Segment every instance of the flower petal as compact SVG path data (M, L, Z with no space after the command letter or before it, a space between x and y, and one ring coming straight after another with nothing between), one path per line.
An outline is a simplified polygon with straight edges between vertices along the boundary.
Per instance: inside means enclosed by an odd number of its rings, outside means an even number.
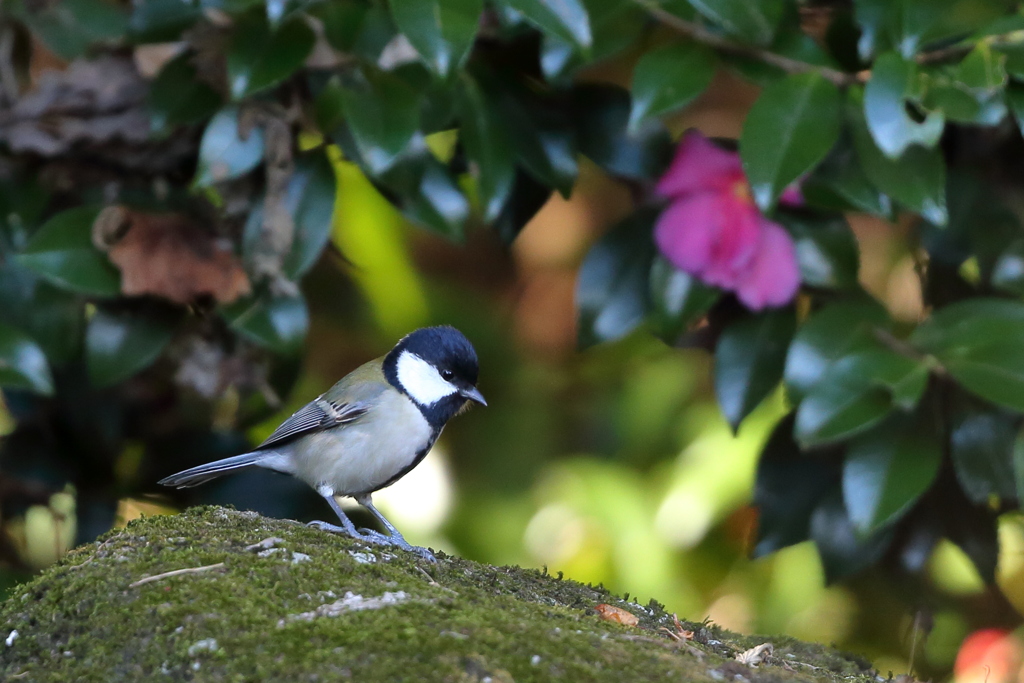
M768 307L777 307L789 303L795 296L801 284L794 243L788 233L780 225L762 217L760 221L761 235L758 247L748 267L738 280L735 291L741 302L752 310L758 310Z
M802 207L805 202L802 192L802 184L799 180L786 187L779 199L779 204L783 206L796 207Z
M685 133L677 148L675 156L670 166L656 186L657 193L665 197L680 197L691 193L718 189L744 179L741 161L737 153L721 149L696 130L692 129Z
M676 267L698 277L709 284L727 288L734 288L739 277L746 269L757 248L760 234L759 215L755 208L732 195L714 192L701 192L676 200L662 214L655 227L654 238L659 249Z

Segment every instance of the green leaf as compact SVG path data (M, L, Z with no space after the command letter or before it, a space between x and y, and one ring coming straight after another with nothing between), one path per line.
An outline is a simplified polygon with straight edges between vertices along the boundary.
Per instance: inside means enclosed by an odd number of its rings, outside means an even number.
M1017 83L1010 83L1005 90L1006 101L1017 125L1019 131L1024 131L1024 85Z
M179 0L147 0L147 2L133 4L129 24L133 42L139 43L170 42L179 38L181 33L202 17L202 8L196 4Z
M301 67L314 46L316 38L312 30L301 16L295 16L285 21L275 29L271 27L264 12L254 11L236 17L229 46L226 55L229 88L233 99L237 100L280 83Z
M228 106L216 114L210 121L205 130L200 144L199 155L194 185L198 187L205 187L242 176L256 168L262 162L264 151L264 141L262 129L252 128L245 139L240 136L237 106Z
M66 364L78 356L84 327L84 302L81 297L51 285L15 261L11 259L0 270L0 322L19 329L26 333L40 345L52 367Z
M212 116L221 105L221 98L210 86L198 79L195 68L191 62L193 55L186 53L171 60L164 66L149 88L148 103L152 130L159 131L177 125L198 123Z
M572 119L576 126L576 141L580 152L610 174L644 181L659 176L670 163L673 147L671 138L664 126L656 121L647 121L634 132L628 131L627 124L630 108L630 97L626 90L614 85L590 83L582 83L574 86L572 92Z
M779 383L782 377L787 351L795 330L796 322L793 309L782 309L742 318L724 329L716 346L714 367L716 396L723 413L735 432L741 422Z
M381 181L394 195L391 199L411 220L452 240L462 240L466 223L470 213L469 202L456 182L448 168L441 164L427 149L415 155L404 158L381 177Z
M151 365L159 357L173 336L174 324L170 316L149 315L127 311L117 311L100 308L89 318L85 339L85 354L90 382L97 388L106 387L125 380Z
M716 70L715 52L695 42L683 42L662 46L644 54L637 63L633 71L632 94L632 109L629 119L629 130L635 133L646 118L660 116L682 109L691 102L709 86Z
M875 143L885 156L891 159L898 159L912 145L921 145L928 148L936 147L945 125L943 114L937 111L930 112L921 123L911 118L907 111L907 99L916 94L918 77L917 68L914 63L903 60L895 51L879 56L872 69L872 75L864 90L864 106L866 123Z
M971 501L986 506L994 495L1004 501L1016 498L1015 472L1013 460L1015 443L1020 422L1018 416L983 408L979 406L962 406L955 414L952 421L949 442L950 452L960 486Z
M837 87L816 73L790 75L765 89L746 117L740 142L740 153L755 201L763 211L769 211L787 186L811 169L823 159L838 139L841 98Z
M30 390L48 396L53 394L54 388L52 376L43 350L26 334L10 326L0 324L0 386L4 387Z
M483 8L483 0L389 0L391 11L397 26L435 74L445 77L462 63L474 41Z
M892 219L893 208L889 197L879 192L870 182L856 156L849 136L844 135L830 153L807 179L802 183L801 191L805 201L808 205L835 211L861 211Z
M371 12L380 13L379 5L370 5L360 0L333 0L329 2L321 2L310 7L309 13L321 21L324 31L324 35L329 44L336 50L346 53L355 51L357 43L364 30L365 23L373 24L372 17L370 22L366 22L367 17Z
M528 21L544 32L552 34L585 50L592 45L592 36L589 18L586 8L580 0L498 0L501 5L521 13Z
M789 394L798 400L814 386L820 382L833 363L847 355L856 352L880 347L875 335L875 329L889 329L892 324L884 307L872 299L866 298L859 300L847 300L838 302L818 310L799 328L787 355L784 377Z
M848 110L855 147L862 168L875 187L909 209L918 213L935 225L945 225L948 219L945 193L946 165L939 149L927 149L918 145L909 146L899 159L889 159L877 146L859 112ZM856 89L850 89L851 101L856 104L859 94Z
M673 344L689 326L704 316L721 295L719 290L709 286L685 272L676 268L666 259L658 253L655 257L650 270L650 288L651 324L655 331L666 343Z
M820 554L827 584L855 574L878 561L892 542L893 537L892 528L886 528L866 538L862 538L857 532L847 513L841 493L838 488L823 498L811 516L810 533Z
M795 436L801 444L808 446L839 441L867 430L876 424L896 406L908 411L916 405L924 391L928 377L927 366L923 363L884 349L873 349L854 353L837 360L802 399L797 410Z
M965 388L973 393L994 403L1024 412L1024 350L1018 338L996 340L988 344L963 348L939 354L938 358L947 372Z
M1014 294L1020 297L1024 297L1024 239L1018 239L1011 243L998 257L993 267L990 279L992 286Z
M859 249L856 239L845 218L841 216L822 218L805 215L784 214L778 217L788 230L794 241L802 282L806 285L842 289L854 289L858 287Z
M60 288L76 293L95 296L117 296L120 292L120 273L92 244L92 225L99 212L97 207L81 207L61 212L50 219L34 234L25 249L16 258L18 263Z
M330 237L336 190L336 181L333 170L325 153L321 149L298 158L285 195L285 208L293 218L295 231L291 248L283 263L283 274L294 282L302 277L316 262ZM264 203L261 198L250 212L245 226L243 238L243 255L247 262L251 262L253 251L257 246L262 228Z
M649 275L655 252L651 234L658 212L642 208L618 224L590 249L580 268L576 289L580 343L584 346L617 339L629 333L643 321L649 307Z
M458 107L461 125L460 135L471 169L477 180L477 190L482 207L485 221L490 222L497 218L511 195L516 174L514 153L511 139L505 131L500 114L491 98L476 80L467 75L463 78Z
M941 448L933 433L915 427L910 420L896 420L887 422L852 440L849 444L844 462L842 487L846 507L851 522L861 536L869 535L901 518L933 483L938 473L942 457Z
M1024 427L1018 430L1013 445L1012 460L1017 501L1024 500Z
M277 353L290 356L300 354L309 326L309 315L305 301L301 296L293 297L270 296L265 294L241 300L221 308L221 314L234 330L258 344Z
M68 60L81 56L92 44L101 42L113 43L123 38L128 28L128 16L120 5L102 0L64 0L54 3L37 3L27 0L5 3L5 9L17 18L25 22L34 35L59 57Z
M366 87L359 89L343 88L340 92L342 107L351 134L362 160L370 174L377 176L389 170L410 147L419 128L420 100L418 92L399 77L386 72L369 72Z
M839 478L840 469L837 459L825 457L809 457L801 451L792 437L794 420L791 414L776 426L761 453L756 472L753 501L758 510L758 538L752 553L753 557L761 557L810 538L810 518L823 496L833 489Z
M976 297L948 305L939 309L915 329L908 341L925 351L940 356L965 351L990 344L995 341L1019 339L1024 337L1024 302L1007 299Z
M566 198L570 195L578 174L576 141L568 112L552 108L548 102L541 101L523 88L506 88L499 96L498 105L507 133L514 142L513 148L522 167L538 181L556 189Z
M728 33L756 45L766 46L771 43L784 11L784 3L780 0L689 0L691 5L706 18L719 25Z

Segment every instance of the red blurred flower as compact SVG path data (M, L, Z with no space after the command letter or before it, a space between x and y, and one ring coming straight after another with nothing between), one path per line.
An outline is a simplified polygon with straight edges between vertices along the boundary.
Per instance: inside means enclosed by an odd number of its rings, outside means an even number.
M1024 649L1019 639L1005 630L989 628L976 631L966 637L958 652L954 667L954 677L957 683L1009 683L1018 680L1018 675L1024 655Z
M698 132L691 130L684 135L671 166L658 182L657 193L672 200L655 225L654 238L659 249L673 265L709 284L734 292L749 309L757 310L771 306L781 306L794 299L800 283L794 244L788 233L778 224L764 217L754 203L738 154L717 147ZM791 187L783 196L783 202L800 203L799 191Z

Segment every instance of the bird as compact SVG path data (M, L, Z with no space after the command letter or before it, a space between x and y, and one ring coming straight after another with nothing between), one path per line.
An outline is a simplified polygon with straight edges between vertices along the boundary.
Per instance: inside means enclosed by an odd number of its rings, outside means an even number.
M402 338L389 353L357 368L285 420L265 441L252 451L190 468L159 480L158 484L179 488L194 487L229 473L259 467L294 476L314 488L328 503L341 522L340 526L317 520L308 525L370 543L395 546L434 560L429 550L412 546L372 503L371 494L396 482L422 461L450 419L473 404L488 405L478 386L478 357L472 343L451 325L419 328ZM371 529L357 529L339 505L337 497L351 497L370 512L387 530L387 535Z

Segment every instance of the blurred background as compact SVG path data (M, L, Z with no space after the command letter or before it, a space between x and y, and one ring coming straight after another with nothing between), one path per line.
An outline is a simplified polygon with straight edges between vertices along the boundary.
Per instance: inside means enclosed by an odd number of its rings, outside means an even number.
M373 500L410 541L482 562L540 567L645 602L653 597L684 619L712 621L728 629L831 643L869 658L883 675L915 671L920 678L949 676L965 637L983 626L1012 626L1024 608L1024 522L1018 514L1005 514L1000 523L999 592L985 586L962 550L944 540L930 561L926 584L903 585L872 571L840 585L826 586L817 553L808 541L757 560L748 559L758 517L750 504L758 452L784 411L781 393L765 403L734 435L716 406L710 379L710 355L699 349L671 348L642 329L620 341L579 351L576 339L574 291L578 267L591 244L634 207L629 190L584 160L571 200L554 194L509 248L483 225L471 226L463 245L409 224L355 167L333 154L338 189L329 247L301 284L309 309L309 332L300 357L268 368L292 388L274 409L246 412L242 394L231 381L212 403L212 432L193 442L179 430L155 447L126 436L110 463L115 488L134 492L117 499L116 509L93 504L101 495L69 486L52 494L57 477L34 453L31 439L12 440L17 416L33 408L24 392L6 391L0 404L0 437L5 437L0 488L7 487L3 526L6 562L0 569L5 590L55 561L71 546L142 515L171 514L189 504L228 504L278 517L329 520L330 512L317 495L299 482L267 472L241 473L183 493L159 490L154 481L173 471L242 450L266 437L285 417L362 362L386 352L400 336L417 327L441 323L457 326L473 341L480 355L481 389L490 403L452 421L425 462ZM862 249L860 281L898 320L917 321L922 315L920 284L904 226L856 215L849 217ZM668 122L674 137L692 126L711 136L735 138L758 89L721 71L709 89L682 115ZM122 391L150 400L146 383L169 372L160 362L126 382ZM629 59L603 66L593 78L628 85ZM976 648L1002 647L1019 660L1021 647L992 630ZM58 378L58 394L73 402L74 379ZM169 357L197 357L172 343ZM372 523L356 508L357 523Z

